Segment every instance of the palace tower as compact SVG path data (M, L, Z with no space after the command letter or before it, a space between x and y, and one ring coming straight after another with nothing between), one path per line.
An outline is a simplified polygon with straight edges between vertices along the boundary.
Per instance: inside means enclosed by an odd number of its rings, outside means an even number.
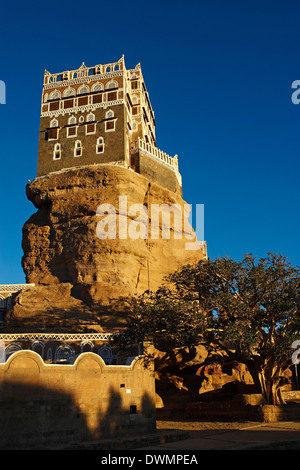
M124 56L116 63L86 67L83 63L79 69L52 74L45 70L42 98L37 177L65 169L90 165L116 165L131 169L166 188L174 192L181 189L181 177L179 173L177 156L171 157L157 149L155 134L155 118L139 63L134 69L126 70Z

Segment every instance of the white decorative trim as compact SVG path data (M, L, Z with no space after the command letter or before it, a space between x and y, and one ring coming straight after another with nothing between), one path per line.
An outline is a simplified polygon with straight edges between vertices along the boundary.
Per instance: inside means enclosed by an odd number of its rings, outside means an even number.
M58 333L11 333L7 334L3 333L5 334L0 334L0 340L8 342L15 341L33 340L36 341L81 341L85 340L94 341L100 340L103 341L107 341L111 339L118 334L114 333Z
M0 292L6 292L15 293L28 288L33 287L36 285L34 284L3 284L5 285L0 285Z
M90 76L79 77L72 79L64 81L51 83L47 84L44 85L44 90L47 90L53 88L64 87L92 81L99 80L121 76L123 75L123 71L116 71L112 72L108 72L103 74L92 75Z
M123 99L120 99L112 101L99 103L90 104L81 106L77 106L72 108L63 109L51 111L42 112L40 117L58 117L59 115L63 115L69 114L76 113L80 111L83 112L88 112L93 111L96 109L101 108L105 109L109 106L113 106L121 104L125 104L125 100Z
M182 179L178 169L178 156L176 155L172 157L168 155L164 152L155 147L139 138L138 139L138 144L137 148L132 149L132 152L140 151L146 155L152 158L165 165L174 171L180 186L182 185Z

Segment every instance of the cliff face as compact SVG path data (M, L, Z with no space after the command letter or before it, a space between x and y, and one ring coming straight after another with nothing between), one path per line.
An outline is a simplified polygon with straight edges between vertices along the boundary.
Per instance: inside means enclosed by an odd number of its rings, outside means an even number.
M149 288L153 291L160 286L165 276L183 264L193 263L204 257L202 250L189 250L187 243L191 243L192 228L185 226L187 232L180 238L178 220L171 217L170 237L162 240L162 230L167 227L160 221L158 230L154 219L153 204L165 204L167 208L175 204L184 213L184 202L180 194L169 191L149 182L146 178L125 168L115 166L90 166L51 174L35 180L26 187L27 196L37 209L23 227L23 255L22 263L27 282L37 286L19 294L7 318L6 330L28 327L27 330L41 330L96 331L111 330L120 325L125 314L123 299L132 294L140 294ZM149 231L149 239L139 238ZM149 216L149 225L147 226L147 212ZM104 209L109 209L109 217Z

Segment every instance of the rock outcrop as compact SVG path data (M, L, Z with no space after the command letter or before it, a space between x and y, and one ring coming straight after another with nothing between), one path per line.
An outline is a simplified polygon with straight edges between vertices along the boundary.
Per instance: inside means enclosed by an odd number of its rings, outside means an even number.
M17 295L6 318L6 330L39 331L111 331L121 326L126 315L126 298L133 294L140 294L149 288L154 291L162 284L164 277L182 265L196 262L205 256L203 250L188 250L187 246L194 234L193 229L186 225L184 234L179 239L178 221L171 217L170 238L162 239L162 220L156 240L151 236L154 217L149 208L154 204L166 204L168 208L175 204L184 213L184 202L180 193L174 193L152 183L149 189L148 179L130 170L115 166L94 166L66 170L35 179L25 187L27 196L37 209L23 227L23 255L22 263L27 282L36 286ZM146 230L145 215L148 211L149 217L149 239L139 237ZM105 210L104 204L109 204L110 216L98 210L99 206ZM142 214L135 211L139 207L143 208ZM116 239L112 238L116 228Z

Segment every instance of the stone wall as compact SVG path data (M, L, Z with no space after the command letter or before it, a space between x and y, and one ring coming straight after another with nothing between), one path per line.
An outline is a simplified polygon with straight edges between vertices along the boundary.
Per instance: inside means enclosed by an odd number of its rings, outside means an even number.
M39 154L38 161L37 176L41 176L64 169L79 167L85 165L104 163L125 161L125 136L124 132L125 122L124 105L113 106L113 110L116 121L115 130L107 132L105 131L106 119L106 113L110 108L105 109L100 108L93 111L96 120L94 125L97 126L97 132L90 134L86 134L86 127L87 123L86 119L88 112L81 115L85 118L83 123L77 122L77 135L73 137L67 137L67 134L69 114L57 117L59 125L59 135L58 139L52 140L45 139L45 130L50 127L51 117L41 118L39 142ZM103 137L104 141L104 153L96 154L96 145L98 137ZM74 157L74 145L77 140L80 140L82 144L82 155L79 157ZM54 147L56 143L61 143L61 159L53 160L53 155ZM78 120L78 115L74 114Z
M155 390L153 369L150 364L146 369L141 355L129 366L106 366L101 358L93 353L82 353L73 365L49 365L44 363L38 354L32 351L20 351L13 354L6 363L0 365L0 435L1 449L44 448L53 448L78 442L144 434L155 431Z

